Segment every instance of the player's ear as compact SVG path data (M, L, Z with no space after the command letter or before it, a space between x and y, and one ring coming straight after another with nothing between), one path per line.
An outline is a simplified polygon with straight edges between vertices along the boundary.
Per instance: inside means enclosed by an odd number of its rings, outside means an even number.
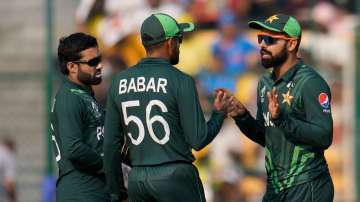
M298 42L299 44L299 41L294 39L290 39L288 42L287 47L289 52L291 52L295 50L297 45Z
M168 49L171 49L172 45L173 41L172 43L172 38L171 38L166 41L166 45Z
M165 46L166 49L168 54L171 55L172 51L173 41L174 40L170 39L166 41Z
M68 62L67 64L67 68L69 72L69 74L73 73L77 73L78 69L78 67L79 65L75 63L71 62Z

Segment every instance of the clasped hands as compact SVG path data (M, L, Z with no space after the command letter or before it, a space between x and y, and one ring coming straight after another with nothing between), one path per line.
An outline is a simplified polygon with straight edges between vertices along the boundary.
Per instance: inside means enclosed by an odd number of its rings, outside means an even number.
M248 111L244 105L230 92L227 90L222 88L218 88L220 89L215 90L215 99L213 105L216 110L221 111L226 115L229 117L244 116ZM272 119L276 119L279 117L280 113L280 109L278 99L277 89L273 88L271 91L267 92L268 104L268 111L270 112Z

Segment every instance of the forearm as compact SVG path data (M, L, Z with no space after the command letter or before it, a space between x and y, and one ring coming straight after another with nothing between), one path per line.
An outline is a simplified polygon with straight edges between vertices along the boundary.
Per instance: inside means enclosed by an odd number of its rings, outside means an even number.
M200 150L209 144L216 136L219 132L225 118L225 114L222 112L215 110L213 110L212 114L209 120L209 121L206 122L206 129L207 130L199 132L203 134L197 143L193 144L197 146L194 147L195 150Z
M71 161L76 168L87 172L95 173L100 171L103 167L103 162L101 156L94 151L89 147L83 143L82 142L78 142L74 144L69 148L68 147L66 154L67 158Z
M65 116L61 116L59 122L59 136L63 153L63 156L71 162L75 168L86 172L95 173L101 170L103 166L102 160L101 156L92 149L89 145L85 144L85 141L83 137L83 123L81 118L77 117L73 118L74 115L75 117L78 113L72 115L68 114L71 117Z
M292 141L297 143L309 145L322 149L327 149L331 145L332 141L332 121L330 120L326 124L314 121L304 120L300 119L295 116L286 116L282 115L278 120L274 120L275 125L279 126L285 133L286 138Z
M265 145L265 130L264 126L255 119L253 118L249 112L245 112L247 113L242 116L240 116L234 117L234 119L236 124L239 128L248 138L264 147Z
M177 97L178 106L180 117L180 121L183 131L186 140L192 148L196 150L200 150L211 142L216 136L220 130L223 122L225 118L225 114L222 112L214 110L209 121L207 122L205 121L204 114L202 110L200 105L195 83L191 77L186 77L179 89Z

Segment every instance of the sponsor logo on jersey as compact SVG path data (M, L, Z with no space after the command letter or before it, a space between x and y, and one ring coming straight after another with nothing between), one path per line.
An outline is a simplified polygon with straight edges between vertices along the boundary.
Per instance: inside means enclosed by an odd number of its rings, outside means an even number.
M328 109L330 105L330 103L328 95L325 93L320 93L318 97L319 102L322 107L326 109Z
M275 127L275 125L271 119L271 113L269 112L265 112L267 113L263 113L264 122L264 126L267 127Z

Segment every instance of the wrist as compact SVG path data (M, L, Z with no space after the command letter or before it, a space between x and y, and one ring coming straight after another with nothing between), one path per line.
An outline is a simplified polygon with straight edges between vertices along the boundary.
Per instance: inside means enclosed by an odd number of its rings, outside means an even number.
M240 114L239 114L236 116L232 118L237 122L240 122L246 120L248 117L250 113L248 113L250 112L246 110L244 113Z
M221 117L225 118L226 114L226 113L220 110L215 109L213 110L212 111L212 117L213 115L217 116L221 116Z

